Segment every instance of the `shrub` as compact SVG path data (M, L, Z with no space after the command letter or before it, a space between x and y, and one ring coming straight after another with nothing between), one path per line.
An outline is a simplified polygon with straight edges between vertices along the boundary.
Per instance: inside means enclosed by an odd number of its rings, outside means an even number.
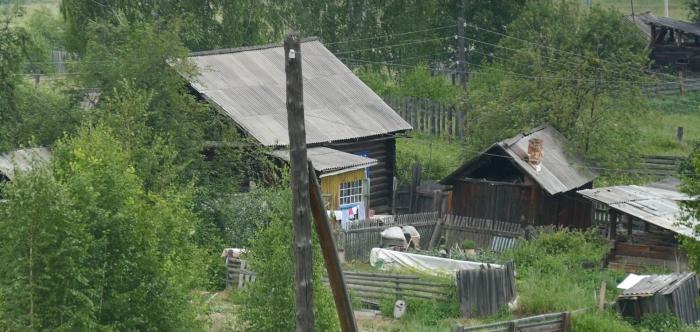
M258 196L266 205L266 216L258 222L258 229L249 248L249 261L252 270L256 272L256 282L251 284L242 296L243 304L240 316L247 322L249 331L294 331L295 316L294 303L294 275L292 238L291 205L291 193L289 189L259 191ZM323 260L316 236L314 236L313 249L315 325L317 331L335 331L339 329L334 303L328 287L323 282Z
M461 248L466 250L471 249L475 249L476 247L476 243L472 240L468 239L464 239L461 244Z

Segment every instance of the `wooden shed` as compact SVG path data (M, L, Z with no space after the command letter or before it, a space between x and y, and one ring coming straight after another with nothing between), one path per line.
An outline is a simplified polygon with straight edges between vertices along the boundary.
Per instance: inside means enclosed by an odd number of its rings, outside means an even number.
M691 23L667 17L657 17L649 12L628 17L629 20L634 22L643 33L648 40L651 51L650 56L656 67L666 67L683 70L688 69L692 71L700 71L700 24Z
M395 136L413 128L355 75L318 40L313 38L303 40L301 46L303 69L306 140L310 148L322 147L336 151L326 157L353 155L373 159L360 172L351 165L346 168L343 176L335 176L333 185L330 178L325 181L324 194L337 198L340 203L357 199L358 176L362 176L369 184L369 207L379 213L386 213L391 211L395 165ZM283 46L277 44L191 53L188 59L200 68L200 74L189 81L194 91L232 121L244 134L253 138L263 146L279 150L287 149L289 144L287 125L284 55Z
M700 311L698 307L698 280L696 274L691 272L666 275L654 275L646 276L619 295L616 300L618 312L624 317L639 320L647 315L668 313L677 316L680 321L686 324L693 324L700 319Z
M677 271L688 271L688 255L680 248L678 239L679 235L697 239L693 227L698 224L697 220L685 218L681 208L681 202L691 200L689 196L676 190L679 180L672 179L643 186L624 185L581 190L579 194L595 203L596 209L596 225L606 234L612 245L608 256L609 266L633 272L652 266L656 266Z
M598 176L586 166L582 159L566 151L566 139L555 128L545 125L496 143L486 150L460 167L441 182L452 186L453 191L451 206L453 215L503 222L516 223L523 225L555 225L578 228L586 228L590 226L591 214L591 203L577 195L576 190L592 187L592 181Z

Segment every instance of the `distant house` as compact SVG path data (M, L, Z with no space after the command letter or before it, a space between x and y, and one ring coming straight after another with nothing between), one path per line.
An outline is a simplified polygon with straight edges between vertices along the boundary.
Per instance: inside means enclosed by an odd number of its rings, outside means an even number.
M39 148L35 148L21 149L5 153L0 155L0 181L11 181L15 176L16 172L21 171L28 171L37 163L43 163L49 160L51 156L51 154L48 148L41 147Z
M39 147L41 148L37 148L21 149L5 153L0 155L0 183L10 181L14 179L18 171L28 171L38 163L46 163L50 158L51 154L48 148ZM0 199L2 199L2 192L0 192Z
M460 167L440 182L452 186L453 190L451 202L452 214L476 219L532 225L557 225L578 228L586 228L590 226L591 214L591 203L581 198L575 191L592 187L592 181L598 176L586 166L582 159L566 151L566 139L553 127L545 125L496 143L486 150Z
M678 180L671 179L644 186L628 185L589 189L578 191L582 196L594 202L602 210L606 220L601 227L614 244L608 258L610 266L624 269L631 272L650 266L658 266L677 271L688 271L688 257L679 246L678 235L696 238L693 227L698 224L697 220L684 218L680 203L692 199L687 195L677 191Z
M307 143L310 148L309 157L321 178L321 185L325 196L330 199L329 208L336 209L340 206L362 202L363 197L378 214L391 211L393 184L395 169L395 136L413 128L356 76L317 39L307 39L302 42L301 51L303 55L304 101ZM279 44L192 53L189 58L201 71L190 83L193 90L231 120L245 134L253 138L262 145L280 151L276 155L285 159L289 143L287 124L285 77L283 47Z
M632 16L627 16L629 20L634 22L649 42L649 46L651 50L650 56L655 66L668 67L678 69L687 69L693 71L700 71L700 24L696 24L666 17L657 17L649 12Z

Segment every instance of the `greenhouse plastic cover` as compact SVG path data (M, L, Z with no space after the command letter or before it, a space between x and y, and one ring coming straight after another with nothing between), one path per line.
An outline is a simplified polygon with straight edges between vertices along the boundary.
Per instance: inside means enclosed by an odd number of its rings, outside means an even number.
M381 269L390 269L403 268L412 269L436 275L439 274L452 274L460 270L478 269L487 264L480 262L464 261L438 257L401 252L379 248L372 248L370 255L370 264L377 267L377 262L382 261L379 265ZM493 264L488 264L493 268L501 268L501 265Z

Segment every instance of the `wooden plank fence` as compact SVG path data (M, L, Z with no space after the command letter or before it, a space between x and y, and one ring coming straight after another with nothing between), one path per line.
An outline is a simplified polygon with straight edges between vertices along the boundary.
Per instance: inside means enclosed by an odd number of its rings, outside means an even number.
M254 282L256 278L256 274L253 272L248 270L247 261L238 259L227 259L226 262L227 273L226 274L226 288L229 288L235 285L240 289L246 287L248 283Z
M475 326L456 326L451 330L454 332L540 332L567 332L571 331L571 313L567 312L553 313L524 318L508 321Z
M685 158L677 156L668 156L646 155L641 157L640 165L643 172L649 175L663 177L679 175L680 167Z
M496 221L487 219L450 215L445 215L442 227L443 234L445 238L445 244L450 247L460 243L465 239L469 239L475 242L476 246L483 249L487 249L500 252L509 249L514 246L518 238L524 235L524 231L520 224Z
M461 270L456 273L457 287L458 296L460 304L460 311L463 316L468 318L489 316L497 314L502 308L515 299L517 295L515 285L515 268L513 263L509 262L502 267L494 268L487 264L478 269L466 270Z
M408 214L392 216L381 219L371 219L352 222L348 230L342 232L345 260L349 261L356 260L368 261L371 249L381 246L381 231L389 227L396 226L400 227L408 225L414 226L421 235L420 247L425 249L432 236L433 231L439 217L437 212L423 212L425 213Z
M422 280L420 277L412 275L401 275L381 273L375 273L357 272L345 271L344 276L346 286L350 291L351 295L362 300L372 303L378 304L384 299L414 298L428 300L446 300L451 298L453 288L452 284L435 281Z
M390 106L406 121L412 125L413 131L418 132L452 138L463 138L458 136L460 132L458 129L460 119L463 119L463 113L459 106L451 103L437 102L437 101L404 96L383 96L384 101Z

